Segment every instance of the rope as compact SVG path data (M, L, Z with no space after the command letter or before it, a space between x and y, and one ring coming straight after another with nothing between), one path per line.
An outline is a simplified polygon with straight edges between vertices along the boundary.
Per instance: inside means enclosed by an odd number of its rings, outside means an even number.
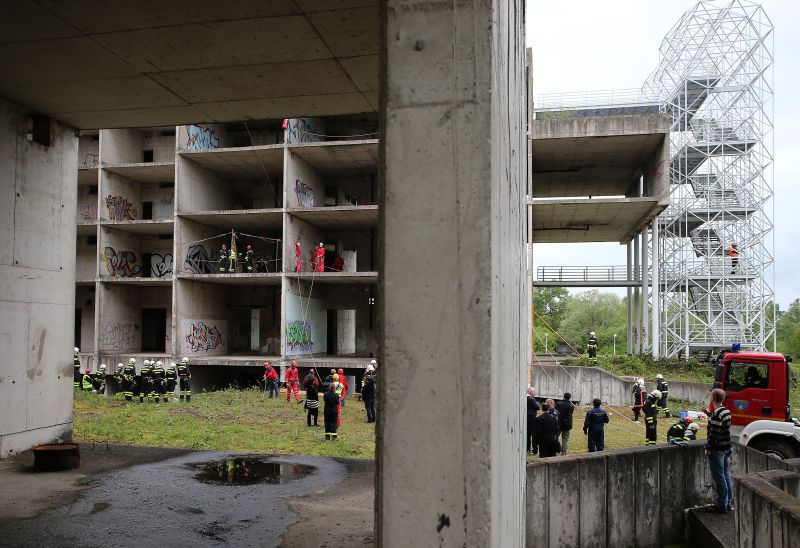
M379 135L379 132L366 133L362 134L342 135L337 135L321 134L304 131L297 129L296 132L298 133L320 137L339 138L362 137L371 136L375 136Z
M274 203L277 205L278 196L275 188L270 179L264 164L260 156L257 155L257 157L261 166L267 181L273 193ZM244 125L250 138L251 142L251 146L255 146L254 140L248 126L246 121L243 121Z
M534 315L543 321L548 328L555 334L578 356L582 355L559 333L540 315L534 311Z

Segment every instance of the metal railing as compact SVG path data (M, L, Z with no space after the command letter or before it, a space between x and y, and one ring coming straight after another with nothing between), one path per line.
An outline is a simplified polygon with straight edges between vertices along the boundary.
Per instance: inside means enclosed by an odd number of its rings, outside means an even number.
M550 109L560 109L626 105L649 104L658 103L657 99L637 88L630 89L602 90L542 94L538 95L534 104L535 110Z
M611 266L541 266L537 267L537 281L544 282L621 282L633 281L640 279L641 267L635 269L631 266L632 278L628 278L628 267L625 265L613 265Z

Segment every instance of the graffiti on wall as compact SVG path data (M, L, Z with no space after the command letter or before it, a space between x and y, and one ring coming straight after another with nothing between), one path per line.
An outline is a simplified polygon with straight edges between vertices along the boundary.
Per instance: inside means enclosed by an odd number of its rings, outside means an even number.
M155 253L151 255L151 276L156 277L164 277L173 274L173 255L169 253L162 255Z
M136 213L132 203L122 196L116 196L108 195L105 200L108 211L109 219L118 221L127 220L134 220Z
M189 272L195 274L211 274L211 268L210 259L206 248L200 244L194 244L189 246L187 254L184 263L184 268Z
M97 220L98 214L98 208L96 202L91 204L83 205L80 209L80 214L82 219L88 221L93 220Z
M173 219L173 214L174 204L172 196L162 196L155 204L155 219Z
M297 202L299 207L315 207L315 200L313 190L309 186L297 179L295 185L294 191L296 196Z
M291 353L306 352L311 352L313 347L313 342L311 336L311 326L309 322L305 322L297 319L296 321L288 322L286 328L287 343L287 348Z
M126 349L132 347L135 342L135 333L134 326L127 324L118 324L114 323L105 325L101 338L101 343L104 349Z
M219 147L219 138L214 130L201 125L191 125L186 126L187 134L186 148L189 150L215 149Z
M222 345L222 336L220 330L215 326L210 326L200 320L192 320L189 325L185 340L188 348L194 352L206 352L217 348Z
M84 156L82 166L87 168L92 167L98 167L98 153L86 153Z
M317 142L322 140L321 132L312 119L303 118L297 119L288 119L285 124L287 130L287 143Z
M116 277L134 277L141 274L141 266L137 264L137 256L133 251L127 250L116 251L113 247L105 246L101 259L109 275Z

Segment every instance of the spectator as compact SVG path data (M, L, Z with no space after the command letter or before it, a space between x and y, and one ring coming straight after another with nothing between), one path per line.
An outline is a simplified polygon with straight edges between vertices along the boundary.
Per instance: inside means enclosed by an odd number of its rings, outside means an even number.
M365 374L361 394L361 395L365 408L367 416L367 423L375 422L375 377L370 374Z
M711 406L712 412L709 418L705 453L709 461L709 469L715 486L716 494L716 502L705 510L710 513L722 514L733 510L732 503L732 484L731 473L732 463L731 459L732 451L730 434L731 418L731 412L723 405L726 395L723 390L717 388L711 391Z
M318 415L319 401L318 390L315 382L308 381L306 384L306 394L304 407L307 411L307 425L312 427L312 417L313 419L313 426L318 426ZM315 377L313 381L317 381Z
M556 456L560 449L558 439L559 430L557 417L552 413L551 404L552 400L548 400L542 407L542 414L535 419L536 430L535 435L536 443L538 447L539 457L544 458Z
M537 415L541 408L540 404L536 399L536 391L534 387L529 386L527 390L527 422L526 449L531 454L537 454L537 449L535 437L535 420Z
M268 390L269 398L278 397L279 381L279 376L269 361L263 363L264 369L263 380L265 385L265 389Z
M561 455L566 455L568 451L568 448L570 433L573 427L573 415L575 407L571 402L571 393L564 393L563 400L555 404L559 419L559 426L561 434Z
M588 435L588 452L604 451L604 427L609 421L608 414L601 407L601 401L598 397L593 400L593 409L589 410L586 415L583 428L584 435Z

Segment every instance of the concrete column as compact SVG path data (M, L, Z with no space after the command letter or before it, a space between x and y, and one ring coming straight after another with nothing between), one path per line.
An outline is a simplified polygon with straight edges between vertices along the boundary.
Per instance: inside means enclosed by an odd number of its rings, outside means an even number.
M632 336L633 332L632 325L632 289L629 285L626 290L627 294L627 354L632 354L633 350L633 340ZM628 281L633 279L632 250L632 243L628 242L626 246L626 255L627 277Z
M633 353L637 354L641 352L641 325L640 318L641 314L640 301L640 287L633 287L633 312L634 316L633 320ZM633 255L634 261L634 274L637 281L641 281L640 260L641 256L640 249L640 234L637 233L634 237L634 251Z
M659 241L659 235L658 218L656 217L652 222L652 291L652 325L651 332L652 354L653 358L658 358L660 354L660 308L661 300Z
M525 191L526 154L523 1L429 3L391 0L383 8L381 183L382 197L379 325L381 374L377 452L376 546L524 547L525 506L523 388L526 334L523 196Z
M642 258L641 259L642 268L641 301L641 329L640 333L641 347L640 352L647 352L649 349L649 303L648 292L649 288L648 271L649 240L648 233L648 227L644 226L641 235L642 240L641 245Z

